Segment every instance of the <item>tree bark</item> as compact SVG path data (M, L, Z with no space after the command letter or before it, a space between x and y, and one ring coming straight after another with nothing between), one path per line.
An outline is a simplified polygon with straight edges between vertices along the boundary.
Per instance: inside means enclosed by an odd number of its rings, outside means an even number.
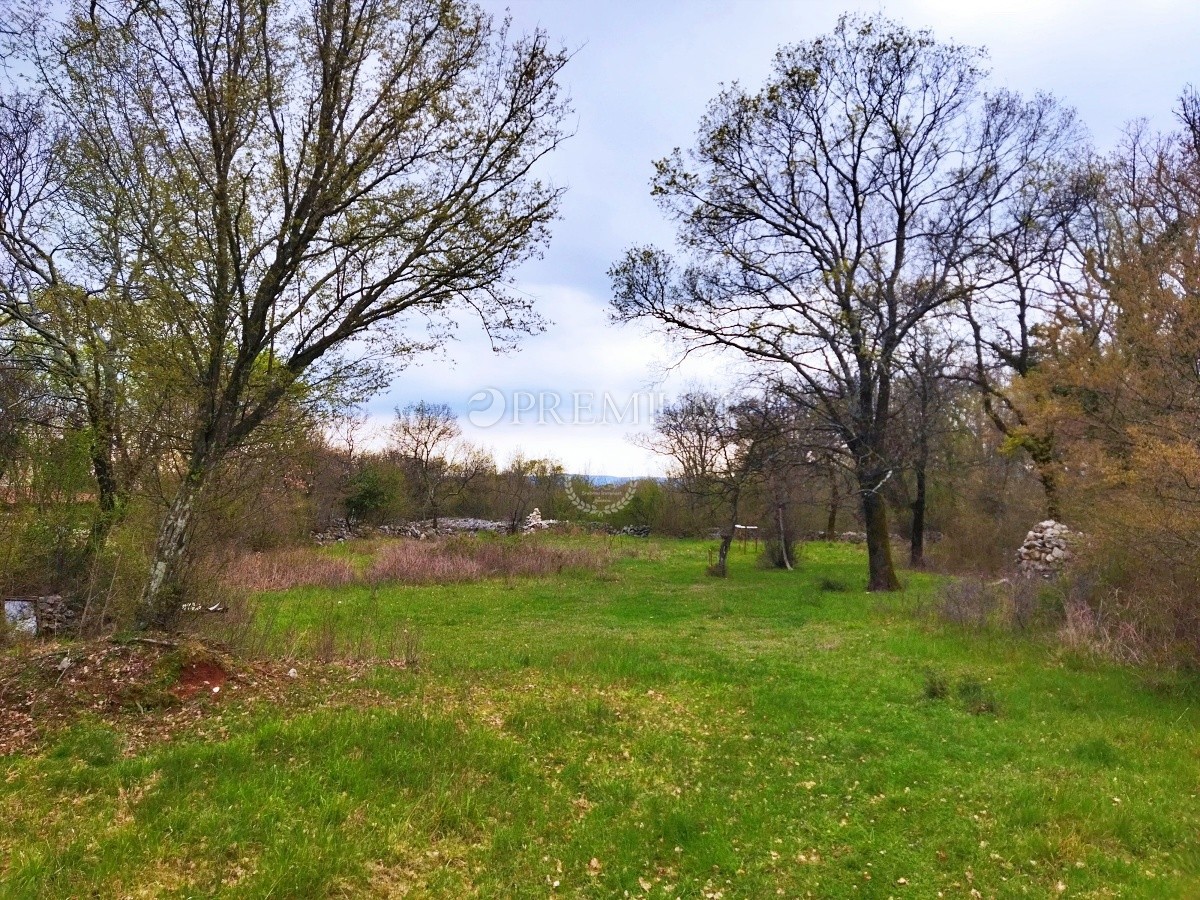
M727 573L727 559L730 547L733 541L734 529L732 526L723 534L721 543L718 553L718 560L716 566L716 573L721 577L725 577Z
M1061 521L1062 512L1061 505L1061 496L1056 465L1053 459L1046 458L1040 454L1033 459L1042 485L1045 497L1047 517L1055 521Z
M792 571L793 567L789 557L788 546L788 538L784 515L784 505L781 503L777 505L777 520L778 524L781 555L782 559L787 570Z
M839 474L836 468L831 468L830 485L830 495L827 522L825 532L825 539L831 542L836 539L836 533L837 519L840 505Z
M123 489L116 459L116 453L119 443L114 378L109 370L103 369L98 372L95 386L86 392L85 407L91 434L88 451L94 479L96 484L97 510L93 518L88 540L89 553L94 554L103 549L112 528L116 522L123 497Z
M90 452L93 475L97 488L97 509L89 532L88 545L89 552L96 553L102 549L115 522L119 505L119 487L114 465L107 448L98 434L93 436Z
M913 568L924 568L924 545L926 501L926 464L923 459L918 461L915 474L916 486L915 498L911 506L912 512L912 521L910 539L910 563Z
M150 567L150 576L142 597L140 618L143 624L157 628L170 627L182 601L182 583L183 565L193 529L196 510L205 481L205 468L193 466L182 481L159 528Z
M731 501L729 524L727 531L722 537L722 542L719 549L718 560L715 573L721 577L725 577L727 573L727 557L735 535L740 503L740 489L735 489Z
M901 587L893 563L887 520L886 505L879 489L883 476L872 473L867 477L859 476L863 513L867 542L869 569L868 591L898 591Z

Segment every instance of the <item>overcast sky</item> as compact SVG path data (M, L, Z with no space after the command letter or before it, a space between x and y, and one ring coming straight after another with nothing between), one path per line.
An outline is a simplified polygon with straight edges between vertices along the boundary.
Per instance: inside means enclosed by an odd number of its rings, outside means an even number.
M368 406L372 422L385 422L394 407L420 400L449 403L460 414L469 438L492 448L501 463L518 449L530 456L558 458L571 471L610 475L658 474L664 463L630 441L629 435L648 427L647 410L688 383L719 380L719 360L692 362L662 378L663 365L672 362L667 347L630 329L607 325L608 267L630 243L670 244L672 233L648 194L653 160L690 143L700 115L721 84L736 81L755 88L764 80L776 47L829 32L843 11L883 12L913 28L930 28L937 37L988 48L995 84L1024 92L1049 91L1078 110L1100 149L1111 147L1128 121L1143 116L1159 127L1171 127L1173 103L1186 83L1200 84L1200 4L1194 0L916 0L884 4L818 0L516 0L483 4L498 15L509 9L518 32L540 27L576 53L562 75L576 108L571 124L576 134L543 166L542 175L568 188L548 252L516 273L520 289L535 297L538 310L551 322L545 333L526 340L518 352L496 356L477 328L465 321L444 359L425 361L400 373L389 391ZM492 427L475 427L493 420L504 402L504 416ZM564 398L554 410L550 391ZM514 403L523 406L513 425Z

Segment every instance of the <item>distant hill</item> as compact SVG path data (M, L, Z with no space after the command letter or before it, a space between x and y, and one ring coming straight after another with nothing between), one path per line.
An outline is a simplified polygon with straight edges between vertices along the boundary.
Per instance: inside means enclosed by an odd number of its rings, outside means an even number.
M587 481L595 486L621 485L633 481L647 480L656 481L666 481L661 476L622 476L600 475L587 475L575 473L568 473L566 477L572 479L579 479Z

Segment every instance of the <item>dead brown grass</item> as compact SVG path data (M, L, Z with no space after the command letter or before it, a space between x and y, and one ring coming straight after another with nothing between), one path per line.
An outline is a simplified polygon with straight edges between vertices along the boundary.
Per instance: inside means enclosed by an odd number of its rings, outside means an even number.
M361 569L347 559L335 557L320 548L299 548L250 554L231 563L221 579L228 587L251 592L279 591L303 586L334 587L358 583L440 584L476 581L488 578L521 577L545 577L571 570L598 570L606 564L610 551L605 547L573 547L556 545L531 538L504 540L459 537L436 541L397 540L363 547L374 554Z
M334 557L315 548L294 548L252 553L233 560L222 575L221 580L229 587L256 592L287 590L299 586L337 587L354 583L358 580L358 574L350 560Z
M570 569L594 570L602 567L606 554L598 548L567 547L551 545L535 540L508 541L457 538L438 542L402 541L383 545L366 572L366 577L372 581L422 584L472 581L492 577L542 577L559 574Z

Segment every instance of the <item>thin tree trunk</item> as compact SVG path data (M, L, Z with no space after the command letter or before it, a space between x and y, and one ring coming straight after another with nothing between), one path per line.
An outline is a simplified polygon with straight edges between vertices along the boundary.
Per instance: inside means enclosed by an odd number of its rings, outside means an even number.
M735 490L731 503L729 526L723 537L719 550L715 573L721 577L725 577L727 573L727 558L736 530L740 499L740 490Z
M840 505L839 474L836 468L831 468L830 489L827 523L825 531L825 539L831 542L836 539L836 533L837 519Z
M97 510L90 529L88 541L89 552L96 553L102 549L115 522L119 505L119 489L114 466L106 448L99 443L99 439L94 437L90 452L94 479L97 487Z
M727 573L727 559L730 547L733 540L734 530L732 525L722 537L722 541L718 553L718 560L716 566L716 572L720 577L724 577Z
M912 512L912 524L910 538L911 543L910 552L910 563L913 568L924 568L924 548L926 497L926 462L921 458L916 467L916 496L911 506Z
M108 384L94 391L89 392L86 401L86 405L91 435L89 455L96 486L97 508L89 533L88 544L89 553L94 554L102 549L116 520L120 504L121 488L114 459L114 450L117 443L115 428L115 404Z
M781 556L785 566L788 571L792 571L793 567L789 558L787 536L785 528L785 521L784 517L783 504L777 504L777 517L779 532L779 537L781 548Z
M887 522L886 506L879 489L882 477L859 477L869 562L869 572L868 591L896 591L901 587L894 568Z

